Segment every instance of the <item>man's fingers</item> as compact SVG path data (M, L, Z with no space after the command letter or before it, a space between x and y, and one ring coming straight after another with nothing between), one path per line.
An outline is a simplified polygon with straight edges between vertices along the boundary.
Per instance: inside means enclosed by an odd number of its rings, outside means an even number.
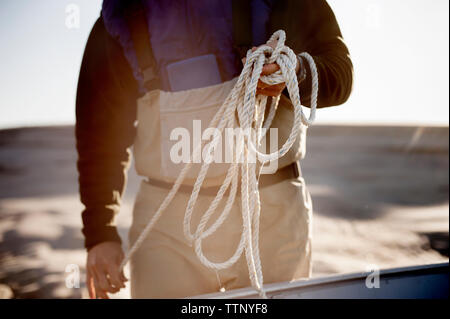
M115 256L114 261L118 268L119 268L122 262L125 257L123 252L121 251Z
M121 271L120 268L121 264L125 257L123 253L124 252L120 252L120 253L117 257L115 261L116 261L116 265L118 274L119 280L123 283L129 280L124 276L123 268Z
M94 282L94 278L92 277L91 273L88 268L87 270L86 279L86 285L89 293L89 297L92 299L94 299L96 298Z
M279 70L280 68L278 64L274 63L264 64L261 74L262 75L269 75Z
M109 296L104 292L103 291L99 292L98 300L99 299L109 299Z
M95 271L92 271L93 284L95 291L95 298L98 299L109 299L109 298L106 293L99 285L99 280L97 279L97 275Z
M96 286L96 299L109 299L109 297L106 292L101 289L100 287Z
M282 90L278 89L274 89L270 87L269 88L261 89L257 89L256 94L258 94L268 96L277 96L281 94Z
M280 92L281 93L284 89L286 86L286 84L284 83L281 83L274 85L270 87L272 89Z
M95 268L94 275L95 273L94 280L95 284L96 282L96 286L104 292L108 292L113 293L117 292L118 290L111 285L107 277L108 273L106 267L102 267L101 269Z
M259 94L270 96L275 96L279 95L283 91L286 86L285 83L282 83L274 85L268 85L263 82L261 82L261 86L258 82L257 91L256 93Z
M285 83L281 83L272 85L270 85L260 80L258 80L257 88L260 89L266 89L280 90L282 91L286 86L286 84Z
M272 74L276 72L280 69L279 65L275 63L268 63L270 64L265 64L262 69L261 75L263 76ZM272 87L267 84L259 80L257 86L258 89L265 89L270 87ZM264 95L275 96L279 94L280 93L277 94L271 90L270 92L264 92L269 94L259 93ZM243 65L245 65L246 61L246 57L245 56L242 60ZM279 85L283 86L281 89L281 91L284 89L284 84L278 84L277 86ZM254 47L253 46L252 51L253 53L257 48L258 47ZM275 46L270 44L268 44L273 47Z
M107 280L106 275L103 271L96 271L96 278L97 286L101 289L105 291L108 291L109 289L109 284Z
M122 253L118 255L116 259L116 264L118 276L120 281L123 283L129 280L124 275L123 269L121 270L120 271L120 266L122 262L125 257L123 253L121 252Z
M270 85L260 80L258 80L257 88L260 89L264 89L270 86Z
M119 267L114 265L113 265L108 268L109 277L109 281L113 286L119 290L121 289L119 288L124 288L125 286L121 278L119 271Z
M116 242L104 242L95 246L88 252L87 265L90 271L89 275L94 286L94 292L91 291L91 297L109 299L108 293L114 293L120 290L120 288L124 286L120 272L120 264L124 256L120 245Z
M127 282L128 280L124 274L123 269L120 273L121 280L124 282Z
M259 95L269 96L274 97L278 95L278 94L273 93L269 91L263 90L257 90L256 94Z

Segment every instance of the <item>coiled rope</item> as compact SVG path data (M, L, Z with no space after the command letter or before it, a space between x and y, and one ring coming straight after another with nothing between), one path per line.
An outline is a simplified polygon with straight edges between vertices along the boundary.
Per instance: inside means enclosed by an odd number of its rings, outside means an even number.
M223 183L207 210L201 218L195 233L191 233L191 218L202 185L212 160L205 159L202 165L186 208L184 219L184 234L190 245L194 245L195 252L203 265L216 271L230 267L238 260L244 251L248 267L251 284L259 293L262 298L267 297L263 288L263 277L259 249L259 228L260 206L256 161L250 161L250 152L254 152L262 164L276 160L287 153L297 138L302 125L309 126L314 121L318 94L318 78L316 66L312 57L305 52L298 55L307 59L311 71L312 83L311 108L309 118L303 114L296 72L297 55L285 44L286 35L282 29L273 34L267 43L276 43L275 49L267 44L259 47L253 52L248 50L245 65L235 85L211 121L208 127L216 128L222 134L225 128L234 128L236 111L240 129L258 129L262 134L239 135L234 157ZM294 118L292 130L284 145L277 151L267 154L259 152L255 146L270 126L275 114L280 96L273 98L267 119L264 121L267 96L256 95L258 79L270 85L286 83L290 98L294 108ZM221 262L212 262L202 252L202 241L215 232L228 217L236 197L239 173L241 177L242 233L239 244L234 253L228 260ZM165 199L130 249L120 266L121 270L141 245L161 215L171 202L177 192L196 157L202 149L202 143L195 147L190 161L185 165ZM231 189L225 206L218 218L209 228L205 229L207 223L217 208L231 184ZM276 63L281 67L275 73L265 76L261 76L263 64ZM216 133L212 140L203 147L206 155L210 159L211 153L217 144L221 135Z

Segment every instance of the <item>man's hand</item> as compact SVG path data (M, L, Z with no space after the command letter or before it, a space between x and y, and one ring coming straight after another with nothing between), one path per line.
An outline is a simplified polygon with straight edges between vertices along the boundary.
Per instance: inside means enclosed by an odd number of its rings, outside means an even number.
M257 89L256 94L259 94L269 96L276 96L280 95L286 86L285 82L273 85L269 85L259 80L257 85ZM279 65L276 63L270 63L264 65L262 70L261 75L269 75L276 72L280 69ZM297 74L300 68L297 56L296 72ZM272 43L267 44L274 49L276 44ZM258 47L253 47L251 52L254 52ZM245 64L246 58L245 56L242 60L243 64Z
M127 280L119 268L124 256L121 246L118 242L102 242L89 250L87 260L87 276L86 281L89 293L90 299L109 299L107 292L111 293L115 293L126 286L124 284Z

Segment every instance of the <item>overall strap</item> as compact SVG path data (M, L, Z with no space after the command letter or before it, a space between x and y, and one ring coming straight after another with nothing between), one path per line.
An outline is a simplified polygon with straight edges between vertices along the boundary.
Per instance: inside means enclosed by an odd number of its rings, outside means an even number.
M232 13L233 35L233 44L236 50L238 51L241 58L246 56L247 50L252 48L252 23L251 4L251 0L232 0Z
M129 0L129 4L126 8L125 17L130 33L131 38L139 67L139 70L142 76L144 88L148 91L156 89L160 87L157 71L157 66L153 54L152 48L150 44L150 38L145 11L141 0Z
M128 26L136 57L139 67L139 71L143 79L143 86L148 91L160 88L161 86L157 70L157 64L155 60L150 42L150 37L145 10L141 0L129 0L125 12L125 18ZM232 6L233 40L233 46L241 58L246 56L246 51L252 47L252 25L251 0L232 0Z

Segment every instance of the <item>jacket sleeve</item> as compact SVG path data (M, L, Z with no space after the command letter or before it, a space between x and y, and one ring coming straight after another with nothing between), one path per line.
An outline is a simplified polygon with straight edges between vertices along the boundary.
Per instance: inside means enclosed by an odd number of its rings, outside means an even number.
M297 53L308 52L313 58L317 66L319 82L318 108L338 105L344 103L351 93L353 81L353 67L349 52L345 44L339 27L334 14L325 0L280 0L275 2L269 28L273 32L279 29L285 29L287 38L285 43ZM300 85L300 93L303 106L310 106L311 90L311 81L310 72L307 72L307 77ZM305 66L309 65L305 60Z
M129 164L130 156L129 148L132 144L135 136L136 100L138 93L138 87L127 62L118 43L107 33L101 18L99 18L90 33L83 57L79 78L76 101L76 124L75 131L78 156L77 165L79 176L79 188L80 198L85 207L82 213L83 227L82 231L85 237L85 247L89 249L99 243L106 241L114 241L121 242L115 224L115 215L119 210L122 195L126 181L126 175Z

